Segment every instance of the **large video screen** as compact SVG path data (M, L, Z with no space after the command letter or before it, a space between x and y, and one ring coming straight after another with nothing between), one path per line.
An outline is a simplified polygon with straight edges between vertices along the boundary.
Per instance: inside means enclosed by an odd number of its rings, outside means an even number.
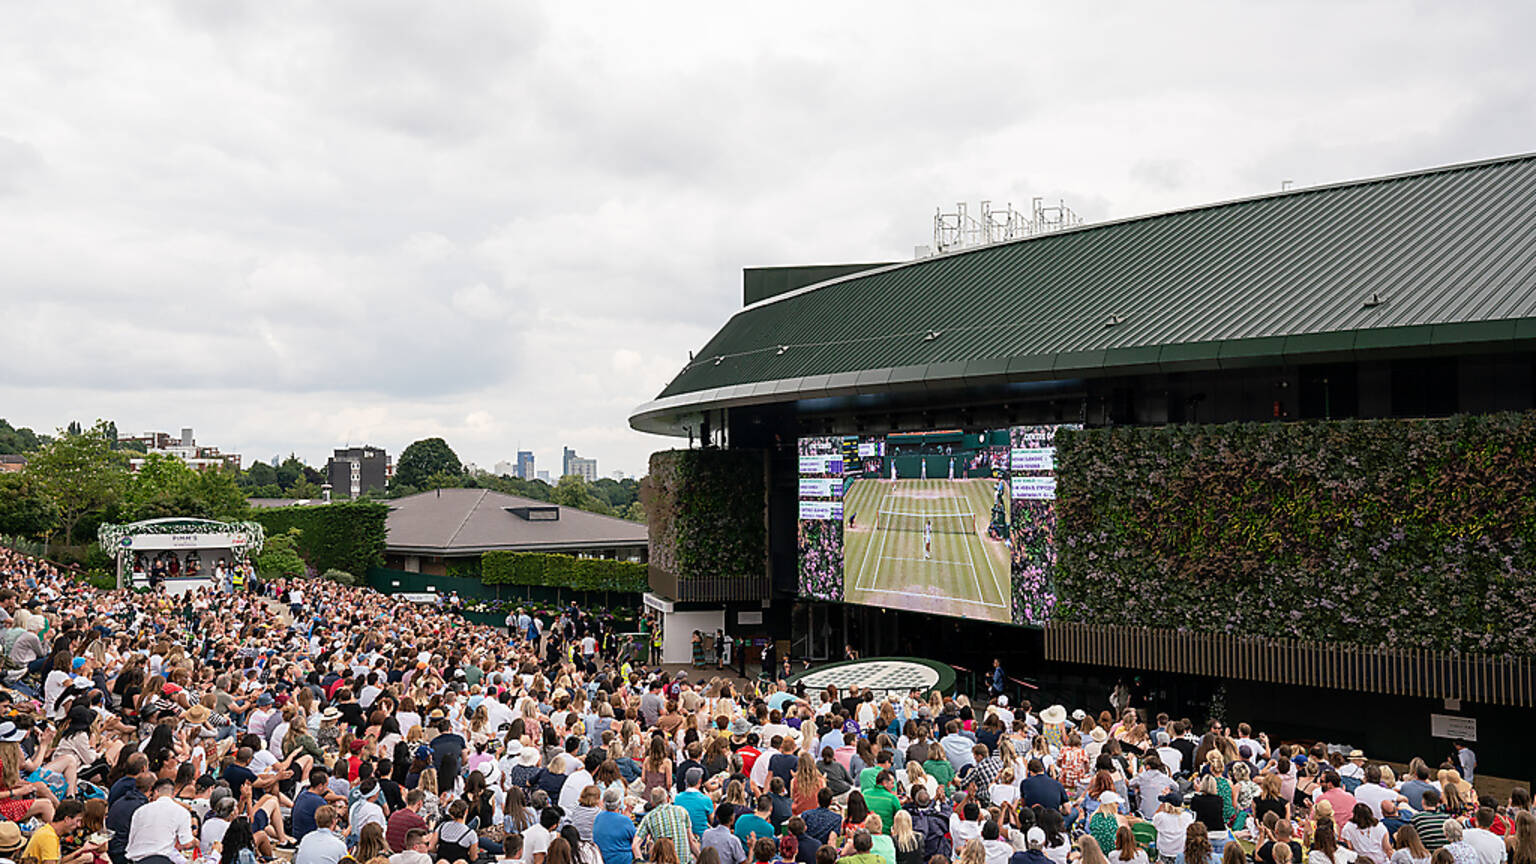
M1050 578L1054 560L1054 435L1059 425L1004 430L903 432L877 436L831 436L803 438L799 444L800 471L799 540L801 593L807 597L1021 624L1043 624L1055 603Z

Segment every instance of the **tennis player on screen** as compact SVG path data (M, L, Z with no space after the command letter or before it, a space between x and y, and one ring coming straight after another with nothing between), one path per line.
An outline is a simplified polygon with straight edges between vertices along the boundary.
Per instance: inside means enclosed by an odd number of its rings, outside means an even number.
M931 559L932 529L931 519L925 519L923 537L924 559Z

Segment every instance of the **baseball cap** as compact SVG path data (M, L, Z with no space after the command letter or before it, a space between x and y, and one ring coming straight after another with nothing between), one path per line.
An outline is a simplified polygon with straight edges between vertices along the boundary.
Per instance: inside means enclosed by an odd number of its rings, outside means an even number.
M1041 846L1045 845L1046 837L1045 833L1040 827L1036 826L1030 828L1026 834L1027 843L1031 846L1037 845Z

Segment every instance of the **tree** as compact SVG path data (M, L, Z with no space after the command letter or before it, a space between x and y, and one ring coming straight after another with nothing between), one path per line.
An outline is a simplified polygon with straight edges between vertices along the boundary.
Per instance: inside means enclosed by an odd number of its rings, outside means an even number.
M130 521L176 515L203 515L186 511L194 506L192 488L196 472L178 457L162 453L147 454L141 467L131 475L123 490L123 518Z
M14 427L4 419L0 419L0 454L24 454L37 450L47 439L36 434L32 429L24 427Z
M456 478L464 474L463 466L456 454L442 438L434 437L415 441L401 453L394 475L394 482L420 489L431 488L428 481L435 475L441 474Z
M567 475L562 477L552 492L550 500L556 504L611 516L615 515L612 507L605 501L596 496L583 478L573 475Z
M276 482L285 489L290 489L297 483L305 478L305 465L295 456L291 454L275 470Z
M64 434L45 445L30 458L25 473L36 483L36 487L57 511L65 543L73 542L74 529L86 514L105 508L118 500L128 479L124 459L112 450L104 435L105 425L99 421L87 434Z
M244 519L249 511L244 492L239 486L233 471L221 468L196 472L189 490L209 518L225 521Z
M271 485L280 487L277 471L271 464L258 461L254 463L242 474L243 484L252 487L259 487Z
M56 512L51 504L36 486L34 478L21 474L0 474L0 534L11 536L30 537L42 535L56 527Z
M292 498L304 500L312 500L321 498L324 490L318 485L301 476L289 489L288 493Z
M644 523L648 520L643 505L639 500L635 500L621 511L622 518L632 521Z
M305 575L305 564L297 549L301 532L297 529L291 529L287 532L266 537L262 551L256 558L257 573L264 577L292 577Z

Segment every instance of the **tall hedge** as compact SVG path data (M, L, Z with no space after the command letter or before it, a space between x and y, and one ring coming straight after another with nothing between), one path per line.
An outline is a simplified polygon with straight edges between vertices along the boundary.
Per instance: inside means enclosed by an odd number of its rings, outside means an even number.
M383 565L386 536L387 505L374 501L360 501L314 506L297 506L254 510L253 519L263 525L269 537L296 528L300 530L299 553L316 573L337 569L356 574L366 573L369 568Z
M766 504L763 457L756 451L708 449L659 451L650 457L648 476L642 484L641 494L648 520L651 564L680 578L740 578L763 575L766 571Z
M498 584L558 587L581 591L642 592L647 589L647 566L641 563L604 559L589 559L557 554L493 551L482 554L480 571L483 582L488 585Z
M1452 417L1444 420L1376 420L1062 431L1057 438L1058 520L1057 619L1383 645L1522 654L1536 650L1536 481L1536 413Z

